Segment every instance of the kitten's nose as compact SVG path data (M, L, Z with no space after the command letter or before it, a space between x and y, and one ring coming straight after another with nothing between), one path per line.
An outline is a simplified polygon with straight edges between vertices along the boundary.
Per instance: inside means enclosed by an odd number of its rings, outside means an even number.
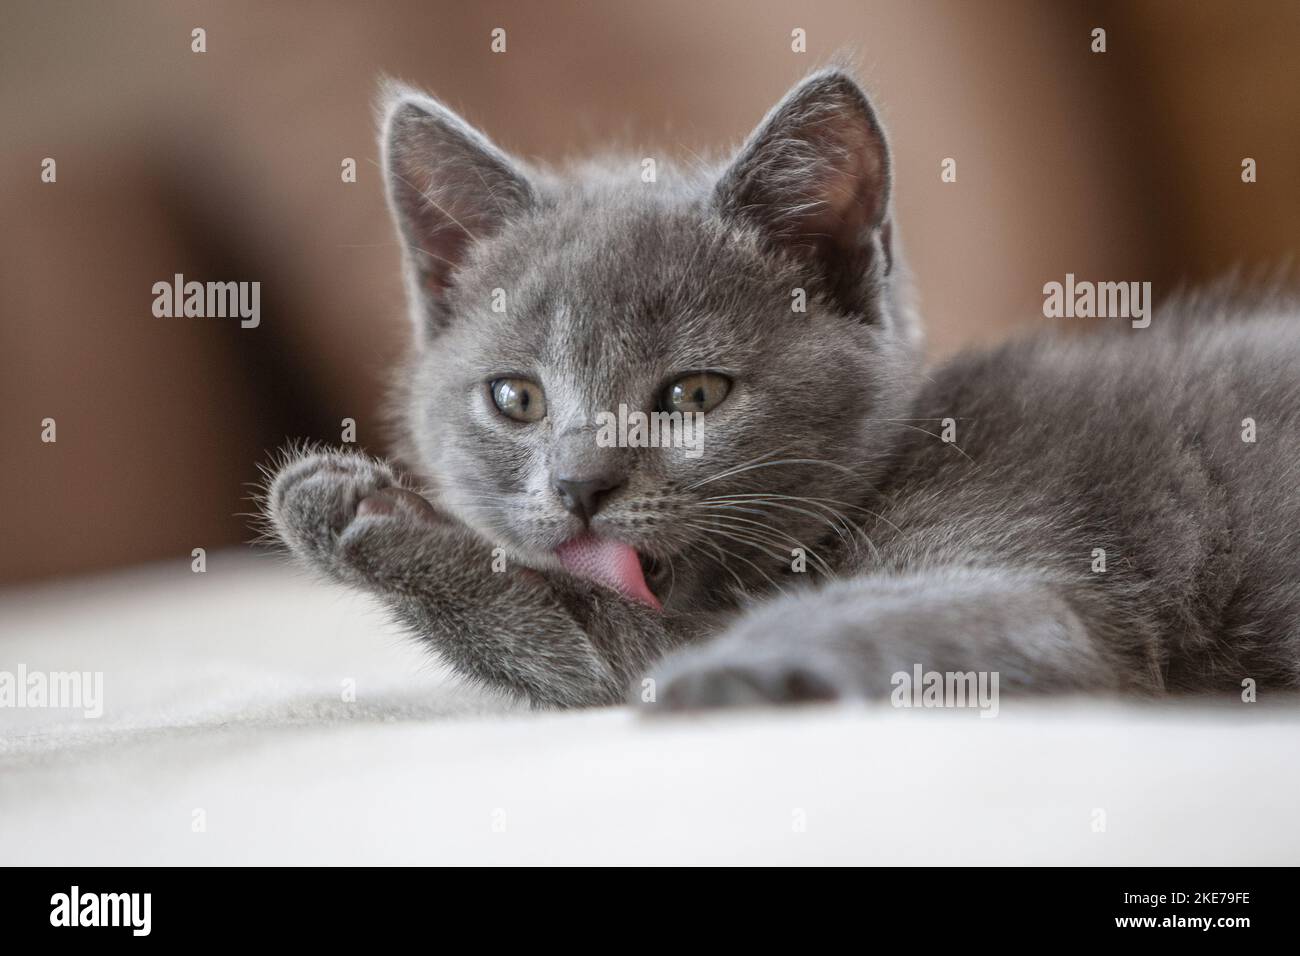
M555 487L563 505L567 510L589 523L601 506L606 495L624 484L623 478L612 474L606 474L586 479L555 479Z

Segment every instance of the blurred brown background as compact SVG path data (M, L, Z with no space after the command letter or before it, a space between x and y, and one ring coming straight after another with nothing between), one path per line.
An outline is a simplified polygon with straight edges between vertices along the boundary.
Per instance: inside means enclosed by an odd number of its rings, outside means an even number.
M159 559L189 562L190 548L227 546L249 537L241 499L267 451L297 436L338 441L341 418L355 417L362 446L385 450L378 410L387 366L406 341L397 250L383 204L370 103L381 72L424 86L521 155L554 161L612 144L677 153L723 149L739 141L795 79L842 50L855 54L892 134L897 173L896 207L936 358L1041 321L1042 284L1072 271L1082 278L1152 280L1158 295L1231 269L1283 263L1300 247L1300 2L908 2L729 0L294 3L7 0L0 9L0 436L0 583ZM180 271L189 279L261 281L261 327L241 330L236 319L154 318L152 286ZM1239 165L1246 155L1259 161L1259 183L1243 185ZM958 182L939 181L942 158L957 158ZM357 159L359 182L340 182L342 158ZM507 53L489 52L492 28L507 29ZM1107 53L1090 52L1091 28L1107 29ZM40 182L42 158L57 159L57 184ZM57 419L57 444L39 441L43 418ZM207 30L207 53L190 52L192 28ZM807 54L790 52L793 28L807 30Z

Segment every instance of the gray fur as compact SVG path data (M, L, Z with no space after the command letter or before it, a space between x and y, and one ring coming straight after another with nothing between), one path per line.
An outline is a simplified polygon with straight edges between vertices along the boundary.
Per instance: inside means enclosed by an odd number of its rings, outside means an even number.
M642 183L635 158L560 177L516 162L435 101L400 86L388 89L381 135L393 212L404 241L415 345L399 387L401 467L342 452L295 452L271 480L265 511L278 536L300 559L334 578L380 595L399 618L469 677L547 705L578 706L638 698L649 674L661 709L883 695L897 670L999 671L1004 689L1160 692L1300 685L1300 375L1300 325L1290 304L1217 319L1195 301L1158 310L1149 329L1064 338L1048 332L921 373L916 323L890 212L889 152L867 99L845 73L814 74L777 106L727 167L658 170L658 183ZM626 541L652 561L662 614L566 574L551 552L583 526L558 504L555 474L597 462L627 478L594 519L593 530ZM622 404L649 411L660 388L680 372L705 369L728 373L733 391L706 419L706 455L692 460L680 449L596 449L593 416ZM507 420L493 409L486 382L520 374L544 384L548 417L531 425ZM942 418L957 419L956 442L938 440ZM807 314L791 312L793 289L808 290ZM1244 417L1258 422L1258 442L1240 440ZM791 570L791 549L807 551L807 573ZM1106 549L1106 573L1092 572L1093 548ZM506 293L506 314L491 311L495 289Z

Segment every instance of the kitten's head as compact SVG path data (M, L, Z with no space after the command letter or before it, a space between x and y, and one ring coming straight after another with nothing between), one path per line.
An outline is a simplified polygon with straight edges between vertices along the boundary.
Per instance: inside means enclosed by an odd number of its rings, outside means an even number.
M905 304L890 216L890 161L883 132L863 92L844 72L811 75L774 108L728 164L686 171L634 159L560 177L528 170L436 101L403 87L388 91L381 138L390 203L404 244L416 349L403 386L407 458L437 484L443 506L526 565L564 566L645 600L638 558L651 591L670 609L721 601L735 585L757 588L790 572L802 547L809 573L819 573L821 551L862 517L857 511L912 388L918 335ZM670 431L680 447L644 447L637 414L702 411L702 436Z

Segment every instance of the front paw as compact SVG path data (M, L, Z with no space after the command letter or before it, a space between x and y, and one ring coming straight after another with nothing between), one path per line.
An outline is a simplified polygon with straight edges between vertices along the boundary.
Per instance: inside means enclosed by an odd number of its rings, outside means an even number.
M857 696L856 688L845 678L843 671L827 653L798 645L760 646L725 643L683 650L669 657L654 674L654 701L647 700L643 692L640 698L648 712L673 712L717 708L804 704L834 701Z
M297 556L314 567L335 577L350 578L374 569L363 567L375 552L388 553L400 549L400 541L410 530L437 519L434 510L423 498L401 487L399 478L388 464L358 454L328 451L310 453L288 463L272 478L265 504L268 520L282 542ZM375 547L379 538L392 539L392 547Z

